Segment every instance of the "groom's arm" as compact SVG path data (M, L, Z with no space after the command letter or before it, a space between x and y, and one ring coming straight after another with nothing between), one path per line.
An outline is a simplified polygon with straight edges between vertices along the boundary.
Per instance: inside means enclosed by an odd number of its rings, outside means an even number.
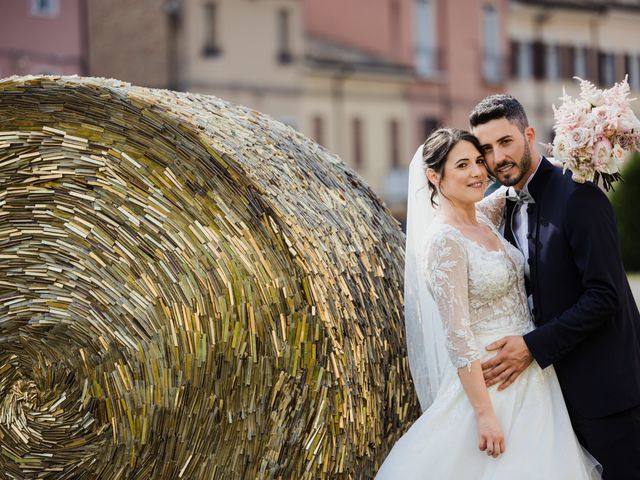
M616 286L617 281L624 272L620 251L614 212L610 203L602 191L589 187L576 189L569 199L566 207L565 230L572 254L572 259L578 270L583 291L576 303L559 315L524 336L527 347L540 366L544 368L560 359L591 335L600 327L614 318L619 308L619 300Z

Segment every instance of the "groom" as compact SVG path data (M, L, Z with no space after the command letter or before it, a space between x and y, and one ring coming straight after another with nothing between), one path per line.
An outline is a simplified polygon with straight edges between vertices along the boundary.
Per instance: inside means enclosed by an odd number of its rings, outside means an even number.
M611 205L602 191L590 182L580 184L573 181L570 172L564 173L537 152L534 129L529 124L523 107L514 97L496 94L482 100L470 114L470 123L483 148L488 167L503 185L513 187L516 201L506 201L504 234L525 256L525 271L528 300L537 328L523 336L506 337L487 347L499 353L482 365L487 385L500 384L500 389L507 388L534 358L543 369L553 364L559 380L576 435L585 448L604 466L604 479L640 479L640 316L628 284L621 258L616 223Z

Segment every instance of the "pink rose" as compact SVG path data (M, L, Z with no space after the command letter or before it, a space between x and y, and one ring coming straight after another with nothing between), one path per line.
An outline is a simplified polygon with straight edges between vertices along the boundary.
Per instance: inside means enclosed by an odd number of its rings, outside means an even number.
M589 145L593 140L593 133L590 129L581 127L577 127L569 132L568 142L569 150L578 149L585 146Z
M612 166L612 153L613 147L611 143L608 139L604 138L596 143L593 154L593 163L595 170L605 173L616 173L607 171L611 168L614 168L615 162Z

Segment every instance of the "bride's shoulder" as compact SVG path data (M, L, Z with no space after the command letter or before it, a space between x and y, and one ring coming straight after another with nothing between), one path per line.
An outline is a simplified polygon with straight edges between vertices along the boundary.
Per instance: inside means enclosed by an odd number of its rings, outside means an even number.
M479 202L475 205L480 209L502 204L506 198L509 187L502 185L486 196Z
M454 227L448 224L439 222L430 224L425 241L424 247L421 251L420 258L423 268L431 272L436 272L443 269L449 270L468 258L466 246L462 234Z
M461 248L463 245L461 234L454 226L444 222L439 221L435 222L432 222L427 231L425 238L425 250L441 249L442 248L448 246L455 248Z

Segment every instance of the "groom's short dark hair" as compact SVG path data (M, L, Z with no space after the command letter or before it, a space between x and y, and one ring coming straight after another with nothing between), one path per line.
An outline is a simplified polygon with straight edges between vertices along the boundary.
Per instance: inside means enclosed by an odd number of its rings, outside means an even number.
M528 120L524 109L518 100L510 95L502 94L488 96L475 106L469 117L469 123L472 128L496 119L505 118L518 127L522 133L529 125Z

